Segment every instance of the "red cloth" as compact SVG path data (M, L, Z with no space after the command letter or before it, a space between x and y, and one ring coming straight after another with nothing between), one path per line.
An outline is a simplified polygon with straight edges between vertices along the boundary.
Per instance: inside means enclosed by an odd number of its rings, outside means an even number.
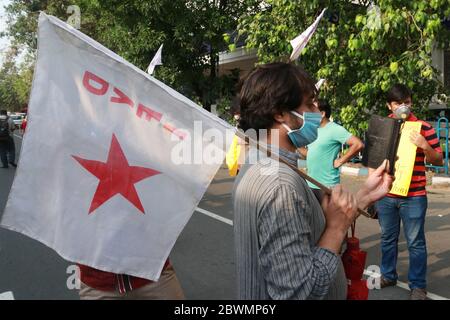
M25 131L27 124L27 120L24 119L21 125L21 129L24 131Z
M352 280L360 280L363 275L367 253L364 251L360 250L359 245L359 239L353 237L347 238L347 248L342 257L344 268L346 275L347 279Z
M349 280L347 295L347 300L368 300L369 289L368 288L367 284L367 280L361 279L363 280Z
M348 280L348 285L347 300L367 300L369 290L367 286L367 281L362 279L364 271L367 253L361 250L359 244L359 239L355 237L355 232L356 224L355 221L351 227L352 235L346 239L347 246L345 251L342 256L342 259L346 276Z
M147 279L121 274L116 274L109 272L102 271L85 265L78 264L80 271L80 281L92 288L103 291L113 291L117 290L121 293L129 292L130 291L136 289L153 282L153 281ZM167 260L163 268L163 270L170 266L169 260Z

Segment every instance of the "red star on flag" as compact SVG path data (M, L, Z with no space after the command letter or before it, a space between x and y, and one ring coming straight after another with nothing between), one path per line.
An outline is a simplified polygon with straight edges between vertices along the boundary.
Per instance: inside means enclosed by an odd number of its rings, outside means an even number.
M162 172L147 168L135 166L130 166L118 141L115 135L113 134L107 161L106 163L93 160L88 160L72 155L72 157L88 171L100 180L89 210L89 215L104 203L117 194L121 194L125 198L144 214L145 212L136 190L134 184L144 179L161 173Z

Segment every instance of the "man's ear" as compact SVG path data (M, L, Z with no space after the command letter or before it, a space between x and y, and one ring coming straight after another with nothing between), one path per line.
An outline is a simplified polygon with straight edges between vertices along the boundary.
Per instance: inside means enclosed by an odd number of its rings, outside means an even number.
M392 111L392 109L389 103L386 103L387 106L390 111Z
M274 120L279 123L284 123L285 121L285 114L283 111L282 113L278 113L274 115Z

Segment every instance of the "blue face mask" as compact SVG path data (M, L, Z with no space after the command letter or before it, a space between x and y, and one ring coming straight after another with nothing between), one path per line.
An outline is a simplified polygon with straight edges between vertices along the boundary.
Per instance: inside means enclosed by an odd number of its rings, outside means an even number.
M288 131L288 136L293 144L297 148L303 147L313 142L317 137L317 131L320 125L322 118L321 113L309 112L304 112L303 116L298 113L292 110L291 113L300 118L303 119L303 124L301 128L295 130L291 130L286 124L282 124Z

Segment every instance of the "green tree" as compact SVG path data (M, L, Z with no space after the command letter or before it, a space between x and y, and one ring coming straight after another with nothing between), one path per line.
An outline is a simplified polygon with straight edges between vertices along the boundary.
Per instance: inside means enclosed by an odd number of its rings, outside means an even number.
M20 65L16 65L16 62L18 51L14 46L7 50L3 57L3 63L0 70L0 96L1 108L2 108L12 111L20 111L28 101L32 78L33 71L29 62L25 59Z
M208 108L216 99L225 94L223 82L227 82L229 77L219 77L217 73L219 52L226 50L227 44L223 36L224 32L236 29L238 18L245 12L254 10L259 0L193 0L189 1L175 0L155 0L151 1L129 0L49 0L45 1L13 0L7 9L9 16L9 25L7 33L16 43L25 44L33 52L36 48L37 17L40 10L66 21L68 17L67 9L68 5L78 5L81 10L81 31L95 39L140 68L145 70L160 45L164 43L163 54L163 66L157 67L155 73L156 77Z
M304 1L266 0L267 8L258 12L247 14L240 19L239 32L248 36L247 43L248 47L257 49L259 58L262 63L288 59L292 49L288 41L295 37L314 21L324 7L328 9L316 32L299 59L304 68L317 78L327 78L327 83L322 88L320 94L327 97L335 108L335 116L349 129L355 134L361 134L367 127L367 120L371 113L386 114L385 93L395 82L406 83L414 92L415 112L421 116L425 115L431 97L438 92L443 92L443 85L438 81L437 72L431 65L431 54L434 45L449 47L450 32L441 25L441 18L450 16L450 0L381 0L375 1L377 7L368 7L370 1L360 1L361 5L354 4L350 1L314 0Z

